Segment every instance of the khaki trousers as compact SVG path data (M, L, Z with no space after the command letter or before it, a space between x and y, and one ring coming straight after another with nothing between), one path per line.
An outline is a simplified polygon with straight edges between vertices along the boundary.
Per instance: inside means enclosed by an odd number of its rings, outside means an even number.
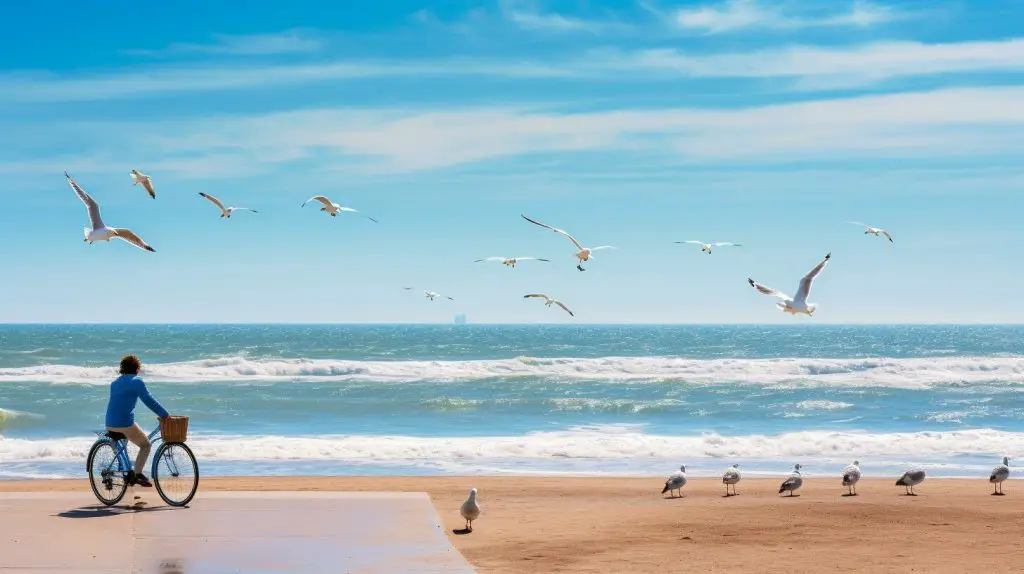
M136 458L134 470L136 474L144 474L145 465L151 450L151 443L147 435L137 423L130 427L107 427L107 430L121 433L125 435L129 441L139 447L139 452Z

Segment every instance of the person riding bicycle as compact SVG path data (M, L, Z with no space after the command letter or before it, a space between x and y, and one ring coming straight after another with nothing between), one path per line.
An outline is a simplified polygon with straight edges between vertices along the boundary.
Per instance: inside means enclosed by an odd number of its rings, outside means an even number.
M119 372L120 376L110 384L110 396L105 417L105 426L108 431L124 434L127 439L139 448L133 472L129 472L129 484L135 484L144 487L151 487L152 483L143 473L151 448L151 443L146 432L135 421L134 411L139 399L162 420L170 416L165 408L151 395L142 379L138 375L141 365L140 360L134 355L127 355L121 359Z

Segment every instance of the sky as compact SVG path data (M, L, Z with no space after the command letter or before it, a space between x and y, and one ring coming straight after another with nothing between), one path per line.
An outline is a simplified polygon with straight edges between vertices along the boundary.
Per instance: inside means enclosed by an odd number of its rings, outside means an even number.
M450 322L459 311L472 323L1024 323L1022 252L1024 240L1024 0L954 2L555 0L333 2L321 0L93 4L41 0L8 6L0 23L0 256L0 322ZM65 169L99 203L107 225L130 228L157 250L150 254L122 242L85 244L86 211L64 179ZM815 317L784 315L747 284L747 277L792 294L800 277L831 251L833 258L812 289ZM578 272L569 240L525 221L521 214L569 231L587 246L610 245ZM361 211L333 218L302 202L317 193ZM224 219L198 192L259 211ZM546 292L573 308L575 318L522 294ZM707 255L675 240L740 242ZM152 176L157 199L132 186L131 168ZM890 230L895 243L868 235L848 221L861 221ZM514 270L476 258L533 255ZM456 298L427 301L423 289Z

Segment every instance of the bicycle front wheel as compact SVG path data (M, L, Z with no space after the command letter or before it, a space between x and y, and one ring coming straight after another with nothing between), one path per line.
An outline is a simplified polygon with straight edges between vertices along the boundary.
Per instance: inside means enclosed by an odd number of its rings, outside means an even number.
M164 443L158 449L153 462L152 473L156 490L165 503L171 506L181 507L187 505L194 496L197 490L199 481L199 474L197 462L190 448L183 443Z
M87 460L87 468L90 480L90 484L96 498L105 505L112 506L118 503L124 496L128 486L125 477L125 472L120 468L114 444L109 441L99 441L94 444L89 453Z

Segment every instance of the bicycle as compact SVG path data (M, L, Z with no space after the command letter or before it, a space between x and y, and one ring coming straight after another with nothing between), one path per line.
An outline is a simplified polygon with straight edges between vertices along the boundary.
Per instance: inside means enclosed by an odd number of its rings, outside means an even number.
M98 437L88 453L86 468L94 495L106 506L114 506L124 497L128 487L134 485L134 462L128 456L128 440L123 433L104 430L94 432ZM190 448L183 442L165 442L159 425L147 436L155 448L151 473L155 489L163 501L170 506L181 507L189 503L197 491L199 479L198 464ZM169 491L175 491L179 485L186 496L178 497L169 495ZM185 478L190 470L192 478Z

